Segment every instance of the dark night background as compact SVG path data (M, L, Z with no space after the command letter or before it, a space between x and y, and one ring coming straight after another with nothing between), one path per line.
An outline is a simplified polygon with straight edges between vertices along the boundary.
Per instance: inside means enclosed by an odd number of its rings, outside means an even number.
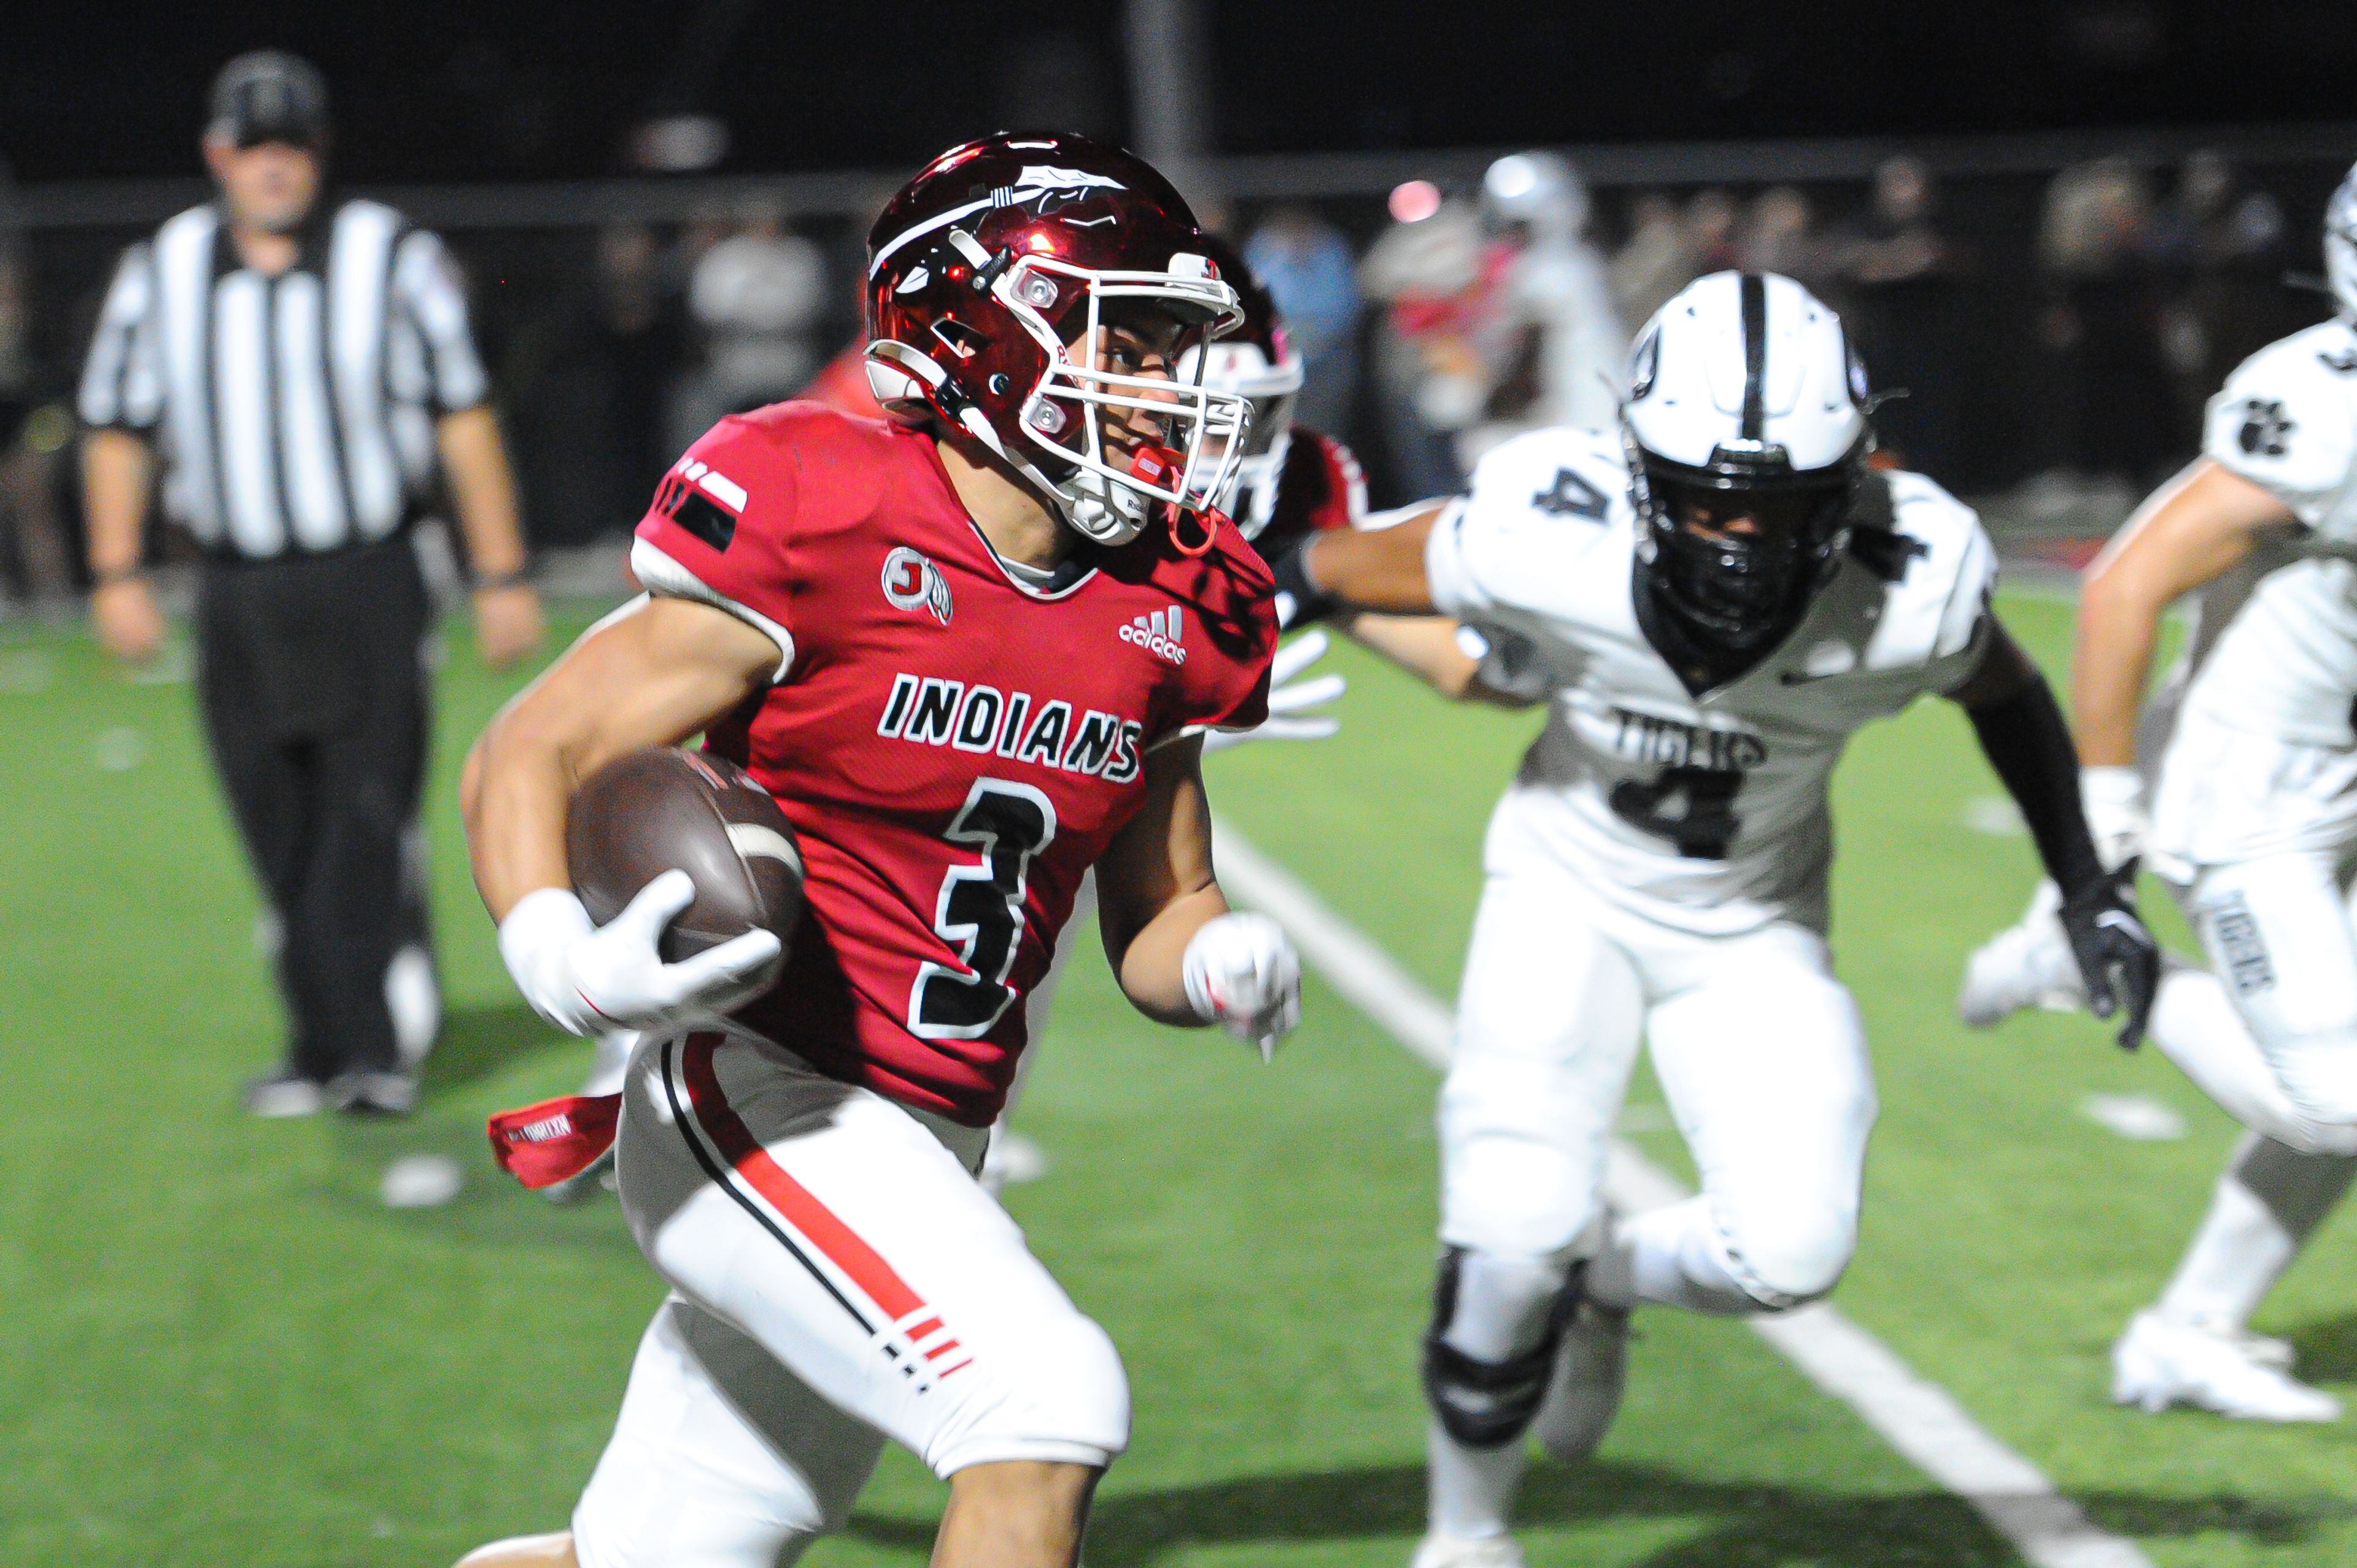
M1006 115L1060 104L1067 118L1122 131L1125 93L1119 7L987 4L896 7L780 4L563 5L427 0L396 5L48 4L0 5L0 147L24 181L191 172L204 84L223 59L265 43L308 53L328 71L339 103L340 171L356 180L457 180L587 176L618 172L628 126L657 112L700 111L726 120L734 142L722 170L774 171L905 166ZM1255 4L1232 0L1206 6L1214 100L1206 120L1213 151L1236 153L1818 135L1878 135L2348 119L2357 6L2309 0L2254 0L2235 5L2081 0L1963 7L1938 5Z

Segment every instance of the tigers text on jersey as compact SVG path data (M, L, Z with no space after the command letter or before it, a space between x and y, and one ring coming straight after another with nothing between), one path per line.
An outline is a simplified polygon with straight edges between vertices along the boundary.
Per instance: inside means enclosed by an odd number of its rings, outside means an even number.
M1897 713L1923 693L1953 690L1976 661L1996 564L1975 514L1923 477L1889 473L1895 581L1847 555L1787 642L1735 682L1693 696L1638 628L1633 595L1637 532L1620 444L1616 435L1559 428L1523 435L1495 448L1477 467L1469 495L1444 510L1426 551L1435 606L1481 630L1493 645L1483 680L1502 689L1553 695L1548 719L1499 811L1609 898L1663 924L1703 934L1734 934L1784 917L1823 929L1831 842L1826 781L1850 735L1871 720Z
M1200 561L1178 554L1161 532L1067 566L1036 590L1008 573L959 503L929 435L798 402L723 421L667 476L634 546L632 567L652 592L709 601L765 631L780 651L776 683L711 730L706 745L747 767L796 824L806 865L806 911L783 978L739 1018L827 1073L976 1127L996 1116L1025 1039L1021 995L1043 974L1081 878L1143 800L1146 755L1194 727L1262 723L1275 627L1268 572L1230 525Z

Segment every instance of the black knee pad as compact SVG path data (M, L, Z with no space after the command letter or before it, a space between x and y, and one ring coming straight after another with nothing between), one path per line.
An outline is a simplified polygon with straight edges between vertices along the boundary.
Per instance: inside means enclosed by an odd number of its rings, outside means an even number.
M1585 1262L1575 1264L1547 1317L1540 1342L1522 1354L1496 1362L1479 1360L1445 1342L1456 1311L1463 1249L1445 1249L1437 1273L1433 1321L1423 1341L1422 1378L1428 1402L1444 1430L1456 1441L1474 1450L1498 1449L1522 1437L1544 1402L1564 1332L1579 1299Z

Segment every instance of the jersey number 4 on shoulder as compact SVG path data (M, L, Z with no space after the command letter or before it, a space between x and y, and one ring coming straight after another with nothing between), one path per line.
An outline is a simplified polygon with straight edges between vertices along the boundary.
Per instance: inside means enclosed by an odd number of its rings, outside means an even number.
M1629 779L1613 787L1609 801L1614 813L1640 832L1673 843L1681 856L1695 859L1725 860L1742 823L1733 806L1745 777L1739 770L1678 766L1666 768L1650 782Z
M934 931L959 954L964 968L930 962L921 964L909 1000L909 1031L923 1038L978 1038L993 1028L1015 996L1006 983L1019 949L1029 863L1056 835L1056 813L1046 794L1029 785L985 778L977 779L944 835L950 843L980 847L980 864L952 866L945 875L937 898Z

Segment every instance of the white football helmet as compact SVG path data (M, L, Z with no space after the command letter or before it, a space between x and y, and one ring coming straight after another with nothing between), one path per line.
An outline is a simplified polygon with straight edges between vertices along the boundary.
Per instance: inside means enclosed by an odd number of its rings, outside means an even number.
M1228 336L1186 351L1174 371L1178 382L1199 383L1209 393L1232 394L1243 398L1249 414L1234 483L1215 503L1230 514L1246 539L1257 538L1273 518L1289 446L1294 408L1305 381L1304 361L1293 346L1273 298L1234 246L1221 235L1205 234L1204 246L1220 276L1235 289L1243 314L1242 323Z
M1773 274L1723 272L1701 277L1663 306L1641 332L1631 355L1622 424L1640 529L1639 555L1657 603L1701 644L1732 654L1762 651L1790 631L1836 563L1846 542L1848 507L1872 443L1866 376L1835 313L1792 279Z
M2352 166L2329 202L2323 227L2323 249L2328 283L2336 303L2336 313L2345 321L2357 327L2357 166Z
M1577 239L1586 227L1589 210L1588 189L1576 167L1561 156L1544 151L1510 154L1494 161L1486 171L1480 192L1480 213L1492 231L1517 225L1526 228L1534 242L1566 242Z

